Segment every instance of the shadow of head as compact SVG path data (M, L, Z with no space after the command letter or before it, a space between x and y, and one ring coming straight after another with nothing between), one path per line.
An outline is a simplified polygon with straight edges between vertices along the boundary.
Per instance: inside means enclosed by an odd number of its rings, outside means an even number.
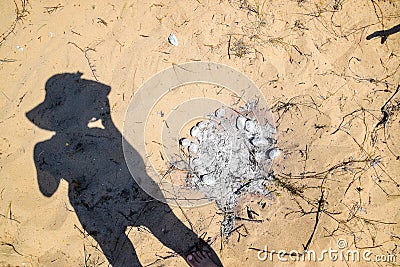
M56 192L62 176L68 182L77 186L85 182L80 178L85 171L97 172L97 170L103 171L100 166L106 166L111 169L106 157L97 157L96 165L91 164L91 159L96 157L100 151L108 154L114 161L123 165L124 161L120 141L121 137L118 131L112 127L108 97L111 87L97 82L81 78L82 72L57 74L48 79L45 85L46 92L44 101L26 113L27 118L39 128L56 132L56 136L35 145L34 154L35 163L37 168L39 188L43 195L50 197ZM107 132L99 129L89 129L88 123L97 120L102 120L103 126L107 125ZM106 135L108 139L92 137L88 137L89 132L94 136Z
M26 113L28 119L37 126L43 129L57 132L68 129L79 127L79 128L86 127L89 122L95 120L108 118L109 114L109 102L107 97L111 89L110 87L95 81L81 79L82 73L65 73L52 76L46 83L45 87L46 93L45 100L32 110Z

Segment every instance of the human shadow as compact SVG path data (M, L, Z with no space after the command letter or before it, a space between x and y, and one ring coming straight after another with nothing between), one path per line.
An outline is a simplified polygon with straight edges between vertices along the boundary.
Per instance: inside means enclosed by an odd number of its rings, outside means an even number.
M111 87L97 82L81 78L81 73L64 73L52 76L46 83L46 95L44 101L26 114L27 118L38 127L51 131L55 131L55 135L50 139L36 144L34 150L34 161L36 166L39 189L44 196L50 197L57 191L61 178L69 183L68 191L69 199L85 231L97 241L108 260L112 266L142 266L139 260L132 243L125 232L128 226L146 226L156 238L166 246L183 257L193 250L206 249L210 250L217 265L223 266L213 250L191 230L182 223L174 214L168 205L149 196L140 188L131 175L125 162L122 145L122 136L111 119L108 97ZM93 121L98 121L98 127L89 127ZM145 168L143 160L138 163L141 167Z
M388 37L389 36L398 32L400 32L400 24L397 25L387 30L376 31L373 33L367 36L366 39L369 40L376 37L381 37L381 44L384 44Z

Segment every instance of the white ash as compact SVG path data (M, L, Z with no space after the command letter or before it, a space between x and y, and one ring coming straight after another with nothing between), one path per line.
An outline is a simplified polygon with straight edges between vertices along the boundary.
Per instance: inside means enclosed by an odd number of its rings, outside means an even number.
M238 204L238 198L245 194L268 195L271 181L268 171L273 159L279 156L279 150L275 147L276 141L273 137L276 132L274 127L268 123L261 125L256 119L254 111L257 107L257 102L252 102L236 111L228 107L221 108L209 115L209 119L200 122L190 130L190 138L183 138L180 142L182 149L186 150L189 156L187 167L188 174L186 183L188 187L202 192L210 199L216 201L219 209L228 214L222 224L222 230L225 236L229 236L234 228L235 208Z

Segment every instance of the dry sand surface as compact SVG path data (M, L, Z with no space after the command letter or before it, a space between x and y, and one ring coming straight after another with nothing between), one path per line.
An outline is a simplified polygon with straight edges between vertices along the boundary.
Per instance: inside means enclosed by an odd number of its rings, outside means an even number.
M42 155L39 150L34 159L35 146L55 136L55 131L39 127L27 118L26 113L45 101L45 83L56 74L83 72L82 78L112 87L108 95L112 121L119 132L123 131L124 117L130 100L141 84L158 72L175 64L193 61L210 61L228 65L247 75L261 89L273 113L277 130L278 147L283 151L272 167L275 175L274 198L268 200L255 196L244 199L240 204L236 226L227 242L220 236L220 226L223 216L213 204L192 208L172 207L174 214L196 234L209 242L225 266L398 266L400 262L400 95L397 91L400 78L400 33L396 33L400 20L400 2L396 0L303 0L283 1L262 0L114 1L15 1L0 1L0 71L1 75L0 96L0 266L108 266L108 260L92 234L85 230L67 191L81 187L80 181L68 180L68 173L59 173L60 185L48 195L39 189L36 164ZM127 227L126 232L143 266L187 266L185 260L163 244L144 226ZM273 260L260 261L257 257L260 250L295 250L302 252L305 247L320 254L323 250L338 249L338 240L348 242L344 250L371 251L371 262L331 261L327 254L323 262L289 260L288 264L280 261L275 254ZM157 112L175 107L192 95L182 92L167 96L154 107ZM158 140L160 128L155 122L156 127L148 129L147 141ZM172 31L180 41L178 46L169 45L167 38ZM104 122L90 122L90 127L107 128ZM390 262L376 262L375 255L385 255ZM54 149L56 154L68 147L68 139L64 145ZM204 86L208 95L215 95L215 88ZM49 105L47 115L51 117L53 110ZM108 154L99 147L98 155ZM153 145L147 149L156 151L158 147ZM113 216L106 218L112 224ZM149 118L157 121L157 115Z

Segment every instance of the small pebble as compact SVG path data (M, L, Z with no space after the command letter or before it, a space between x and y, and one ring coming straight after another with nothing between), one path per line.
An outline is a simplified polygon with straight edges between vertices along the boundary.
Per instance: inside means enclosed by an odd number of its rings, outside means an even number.
M193 126L195 127L192 127L190 132L191 136L196 137L197 137L201 134L199 133L201 132L199 127L197 126Z
M255 122L251 120L247 120L245 124L245 128L248 132L253 133L257 132L256 131L256 124Z
M197 153L199 149L199 146L197 144L193 143L189 146L189 151L192 153Z
M256 137L258 138L253 138L251 141L251 142L254 146L261 147L270 145L269 141L267 139L263 138Z
M236 125L237 129L242 130L244 129L245 125L247 119L245 117L239 116L238 116L236 120Z
M180 142L182 147L186 148L187 147L191 144L191 141L185 138L182 138Z
M226 113L224 109L222 108L221 108L215 111L215 113L216 117L218 118L222 118L225 114Z
M207 129L208 123L204 121L200 121L197 125L197 126L200 130L204 130L206 127Z
M276 148L275 148L271 150L270 149L268 156L269 154L269 158L273 160L273 159L277 158L280 154L280 150Z
M203 175L202 178L203 183L210 186L215 184L216 181L215 180L212 175Z
M168 38L169 43L175 46L178 46L179 42L178 44L178 40L174 33L171 33Z

